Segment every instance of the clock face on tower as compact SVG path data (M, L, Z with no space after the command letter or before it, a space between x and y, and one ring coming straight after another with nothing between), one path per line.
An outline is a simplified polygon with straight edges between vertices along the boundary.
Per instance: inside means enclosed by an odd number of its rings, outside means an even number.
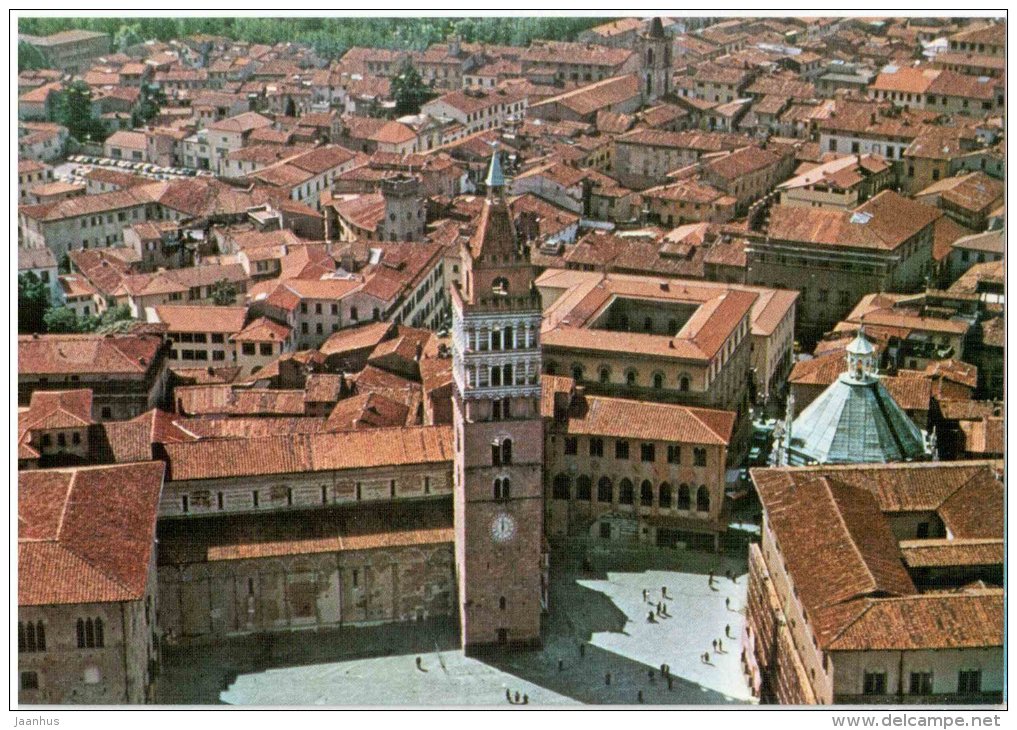
M495 516L491 524L491 533L495 542L503 543L509 541L514 537L517 527L514 518L509 514L502 512Z

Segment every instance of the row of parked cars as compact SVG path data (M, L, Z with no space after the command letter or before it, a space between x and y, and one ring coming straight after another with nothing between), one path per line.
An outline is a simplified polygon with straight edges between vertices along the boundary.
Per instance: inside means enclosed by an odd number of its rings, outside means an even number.
M163 167L151 163L81 155L72 155L67 160L71 162L109 168L117 168L127 171L131 171L156 177L158 179L168 179L172 177L180 177L209 176L213 173L209 171L186 168Z

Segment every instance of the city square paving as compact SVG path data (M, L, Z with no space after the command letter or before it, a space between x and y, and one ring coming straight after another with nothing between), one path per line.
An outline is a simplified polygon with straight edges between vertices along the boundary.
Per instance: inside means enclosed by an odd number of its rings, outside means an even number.
M745 561L709 554L679 551L596 554L580 548L558 553L553 560L551 610L545 620L544 647L538 650L501 650L469 658L459 649L453 620L429 621L411 624L305 631L261 637L238 637L213 646L178 648L168 651L159 702L193 704L216 702L236 705L459 706L509 706L506 695L532 706L591 704L639 704L656 705L728 704L754 702L741 671L739 637L744 626ZM670 665L671 685L660 673L661 664ZM667 606L664 615L657 616L657 602ZM715 651L712 641L723 641L723 651Z

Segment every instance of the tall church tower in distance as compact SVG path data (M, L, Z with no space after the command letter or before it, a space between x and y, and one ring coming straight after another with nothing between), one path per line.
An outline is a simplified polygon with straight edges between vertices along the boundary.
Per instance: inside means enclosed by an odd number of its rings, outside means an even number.
M475 235L461 248L462 282L452 288L453 315L454 433L454 517L458 590L462 647L468 651L492 645L539 645L542 607L543 434L540 410L541 388L541 352L540 347L541 303L527 249L519 243L504 192L505 181L496 149L486 177L486 197Z
M671 56L671 39L665 35L660 17L654 17L650 22L647 30L637 36L635 49L641 56L642 95L644 103L654 102L670 92Z

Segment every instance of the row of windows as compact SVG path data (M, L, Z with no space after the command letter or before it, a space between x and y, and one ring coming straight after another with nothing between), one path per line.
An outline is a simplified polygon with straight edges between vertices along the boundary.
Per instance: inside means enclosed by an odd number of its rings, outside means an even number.
M929 671L916 671L909 673L908 690L909 695L931 695L933 688L933 673ZM957 694L981 693L981 670L975 669L958 671ZM885 695L887 691L887 675L885 671L863 672L863 694L870 695Z
M181 512L190 513L193 495L183 494L180 498ZM225 509L226 492L220 491L215 494L215 508L221 512ZM259 508L261 503L261 490L252 490L250 494L252 508ZM329 504L330 500L329 490L328 486L320 486L320 498L322 504ZM292 487L286 487L286 506L294 506L294 492ZM431 494L431 477L424 476L423 492L426 496ZM355 482L356 501L362 501L362 482ZM211 497L210 493L205 493L200 497L200 504L210 506L209 502ZM389 484L390 496L394 498L396 494L396 480L392 479ZM511 459L511 446L509 442L509 459ZM507 495L508 483L507 478L505 488ZM199 501L196 497L193 501L196 505Z
M517 385L537 384L538 370L535 363L520 363L518 367L514 368L512 363L490 366L482 365L478 367L470 366L465 367L466 386L475 388L498 387Z
M258 353L256 353L256 347L255 343L246 342L241 345L242 354L248 356L253 356L259 353L262 356L271 356L273 353L273 343L260 343L257 345Z
M635 387L640 385L639 372L634 368L627 368L624 373L625 383L628 387ZM573 363L570 369L571 377L578 382L585 380L585 367L579 363ZM605 385L611 383L611 367L603 365L598 368L598 382ZM677 388L679 392L688 392L691 388L691 376L682 373L677 380ZM657 389L663 389L666 384L666 376L661 372L654 372L651 376L652 388ZM545 366L545 371L550 375L558 374L558 364L553 361L548 361Z
M59 447L67 447L67 438L65 433L61 432L56 435L56 442ZM44 433L41 440L42 446L44 448L52 447L52 439L51 434ZM81 436L80 432L71 432L71 443L78 446L81 442Z
M42 652L46 650L45 628L42 621L34 622L18 622L18 652Z
M643 480L640 486L639 505L651 508L655 503L662 508L673 508L686 511L692 511L692 491L696 486L684 483L680 484L677 491L677 502L674 501L674 488L667 482L662 482L656 490L650 480ZM552 480L552 498L556 500L568 500L572 498L573 479L567 474L560 473ZM575 499L581 501L593 501L592 494L593 481L589 476L581 475L575 479ZM597 483L597 503L614 503L614 485L611 478L604 476ZM631 505L635 503L635 488L633 482L627 478L623 478L618 485L618 504ZM695 512L709 512L711 500L709 490L705 485L700 485L695 492Z
M640 461L651 463L656 461L656 444L651 442L640 443ZM589 456L594 457L604 457L604 439L600 437L590 437L588 441ZM667 463L674 464L682 464L682 447L678 444L668 444L666 449ZM626 460L630 458L629 441L617 439L615 443L614 458L618 460ZM578 455L578 437L567 435L564 439L564 454L569 455ZM693 465L698 466L707 466L707 451L705 447L693 447Z
M179 351L172 349L169 354L169 359L174 360L180 359L185 360L208 361L208 352L204 350L183 349ZM221 350L212 350L212 361L225 361L225 351Z
M783 254L770 254L759 252L753 254L753 262L764 263L772 263L796 265L802 267L816 268L820 267L832 270L851 271L862 273L873 273L877 272L877 267L866 264L846 262L834 262L804 257L794 257ZM761 284L759 285L781 288L799 288L796 286L776 283L772 284Z
M80 219L80 227L85 228L91 226L99 226L104 224L113 224L114 219L112 214L107 214L104 222L103 215L88 217L84 217ZM129 219L126 211L121 211L116 214L116 220L119 222L125 222ZM130 218L134 220L139 220L139 209L135 208L131 212Z
M168 337L172 342L195 343L205 343L209 341L209 337L204 333L191 333L186 332L182 333L169 333ZM212 333L210 336L210 342L217 344L221 344L225 342L225 335L221 333Z
M76 623L77 642L78 648L102 648L104 645L104 628L102 618L93 618L81 619L79 618Z
M496 351L520 349L528 349L535 346L536 333L534 328L524 327L514 328L511 324L500 328L490 328L484 327L476 328L468 327L464 330L468 350L483 351Z
M42 652L46 651L46 644L45 627L42 621L18 622L18 651L22 653ZM101 618L91 618L83 619L79 618L76 623L77 648L104 648L104 626Z

